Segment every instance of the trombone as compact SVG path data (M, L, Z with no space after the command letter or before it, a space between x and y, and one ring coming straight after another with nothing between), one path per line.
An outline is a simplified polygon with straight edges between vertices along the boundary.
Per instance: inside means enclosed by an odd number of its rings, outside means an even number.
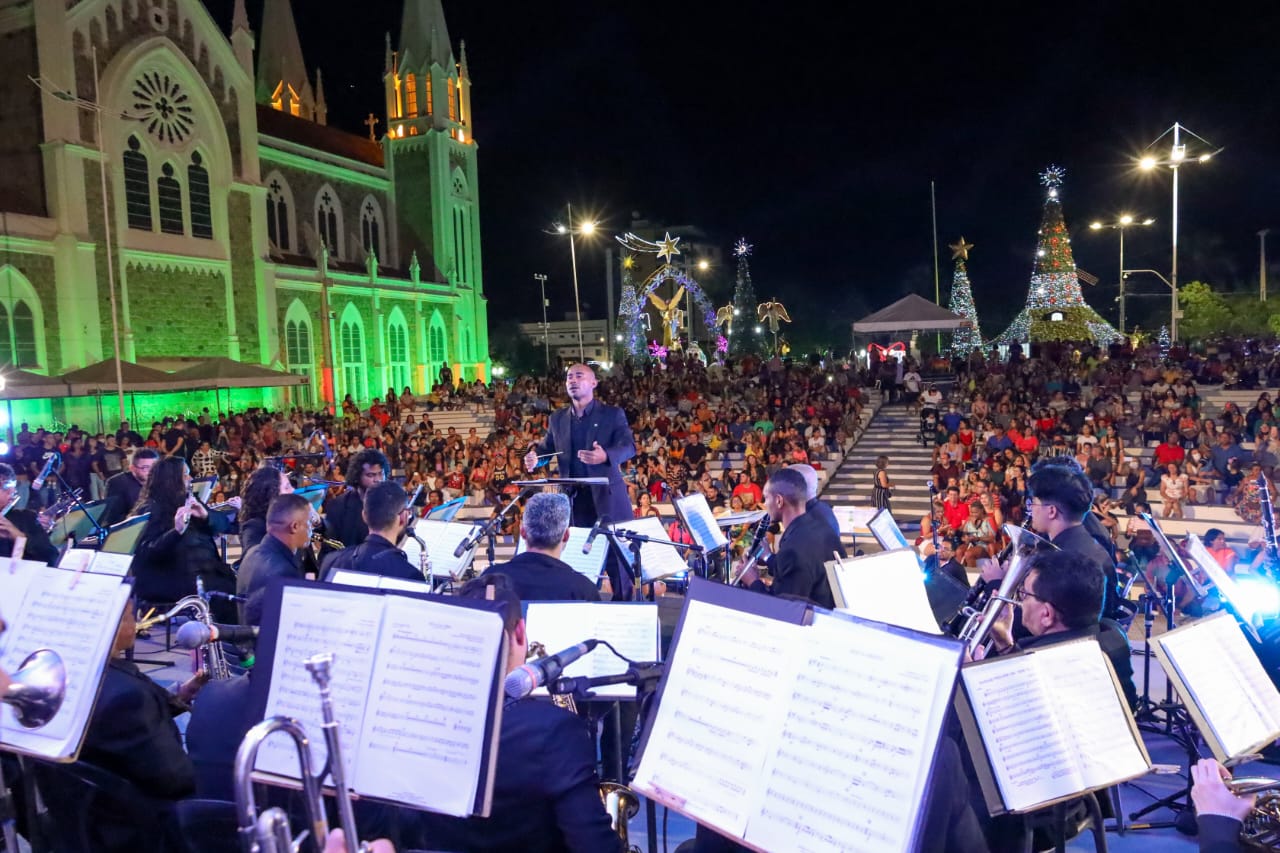
M313 773L309 737L300 723L292 718L277 716L267 719L251 728L238 748L235 761L235 793L241 846L244 853L288 853L299 849L308 832L314 837L317 847L323 847L329 829L323 801L323 779L328 775L334 787L340 822L345 836L346 853L369 853L369 845L358 841L350 795L345 778L338 723L335 716L330 685L334 654L313 655L304 663L320 693L323 722L322 729L328 754L327 763L319 773ZM268 737L278 731L288 734L295 744L310 828L297 838L293 838L287 815L281 808L270 808L258 816L252 776L259 748Z

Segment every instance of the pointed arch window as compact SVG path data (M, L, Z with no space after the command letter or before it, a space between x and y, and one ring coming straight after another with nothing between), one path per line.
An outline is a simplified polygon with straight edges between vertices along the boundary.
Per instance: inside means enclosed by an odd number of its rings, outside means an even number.
M364 338L362 326L359 320L359 315L352 309L348 310L349 317L344 315L340 332L340 341L343 363L343 375L345 391L358 403L367 399L367 389L365 367Z
M325 187L320 192L317 198L315 213L316 217L316 229L321 239L335 257L342 257L341 246L339 239L341 231L341 211L336 193L331 188Z
M288 252L293 250L290 222L291 218L291 195L287 186L279 176L273 176L268 184L267 203L267 219L268 235L271 242L282 251Z
M203 159L198 151L191 154L191 162L187 169L190 198L192 236L205 239L212 239L213 235L211 197L210 184L208 171L203 164Z
M294 400L303 405L313 404L314 366L310 325L306 316L305 309L300 301L295 300L288 313L285 328L285 342L287 369L293 374L307 377L310 384L294 388Z
M418 103L417 76L409 72L404 79L405 103L406 117L414 117L418 115Z
M433 112L433 94L432 79L429 72L423 76L423 93L425 97L425 109L422 115L431 115Z
M130 228L145 230L152 230L152 224L149 169L147 157L141 151L141 144L137 136L131 135L127 142L128 149L123 154L123 166L127 222Z
M456 81L451 77L448 80L448 105L449 121L458 121L458 106L457 101L458 89Z
M428 332L428 354L430 383L434 384L439 373L440 367L448 361L445 326L439 312L434 312L431 319Z
M362 245L366 252L371 252L380 259L384 257L382 250L380 221L381 217L381 211L372 199L366 199L361 215L361 225Z
M0 302L0 364L7 364L20 368L30 368L39 367L35 320L31 306L24 300L18 300L12 304L12 308Z
M183 211L182 188L178 180L174 177L175 171L172 164L164 163L161 176L157 181L157 197L160 228L162 232L172 234L185 234Z
M389 379L392 387L399 393L406 387L410 387L410 362L408 329L402 313L397 309L393 314L388 326L388 347Z

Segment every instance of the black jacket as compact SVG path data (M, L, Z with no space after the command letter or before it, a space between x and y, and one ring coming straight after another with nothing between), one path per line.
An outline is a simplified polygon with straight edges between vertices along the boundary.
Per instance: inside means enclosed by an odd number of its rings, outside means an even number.
M508 705L503 712L491 817L462 819L422 813L423 835L431 840L432 849L474 853L620 853L622 848L600 800L593 745L583 719L548 702L527 698Z
M380 534L370 534L362 544L336 552L323 563L325 578L329 578L333 571L346 570L416 581L426 581L421 571L410 563L405 553Z
M204 799L235 800L234 763L237 750L246 732L262 718L261 711L252 701L250 676L208 682L197 694L186 731L186 745L194 770L197 796Z
M34 511L14 508L5 517L26 536L26 542L23 559L45 562L50 565L55 565L59 557L59 549L51 543L48 534L40 524ZM12 555L14 541L0 537L0 557L8 557Z
M128 468L108 479L104 508L99 522L105 527L119 522L131 515L141 493L142 485Z
M774 583L768 588L760 580L750 587L756 591L768 591L775 595L788 594L804 597L825 608L834 609L835 605L824 563L833 559L833 552L838 552L842 558L846 553L839 536L819 514L806 512L794 519L781 535L777 552L767 562Z
M267 535L261 542L244 556L236 580L236 593L246 600L239 605L239 618L242 625L260 625L265 590L270 580L275 577L302 578L300 558L275 536Z
M1063 551L1087 556L1099 565L1104 574L1104 597L1102 613L1106 617L1113 613L1119 598L1115 565L1109 554L1089 532L1085 525L1081 524L1070 527L1051 540L1053 544Z
M344 493L325 502L324 507L324 518L325 538L342 542L344 547L351 548L364 542L369 534L367 525L363 519L363 497L351 486ZM336 549L325 545L322 550L322 557Z
M827 522L839 537L840 534L838 521L830 505L816 496L806 502L806 514L813 513Z
M196 577L202 580L207 590L230 592L235 591L235 579L224 560L214 537L229 530L231 519L227 514L214 510L207 519L192 518L184 532L178 533L171 518L152 518L140 538L131 567L135 580L135 593L140 600L155 602L170 602L197 593ZM230 613L214 615L216 621L225 621L233 617Z
M527 551L515 556L511 561L488 568L481 576L499 573L507 575L514 584L518 595L522 601L584 601L597 602L601 600L597 587L563 561L540 553Z

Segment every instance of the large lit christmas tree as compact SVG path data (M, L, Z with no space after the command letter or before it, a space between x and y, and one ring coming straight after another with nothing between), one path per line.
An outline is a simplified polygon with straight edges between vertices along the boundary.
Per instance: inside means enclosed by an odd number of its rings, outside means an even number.
M644 355L646 342L643 316L633 278L633 270L636 262L631 254L623 255L621 277L621 294L618 311L622 340L618 345L619 355L618 360L629 358L638 358Z
M950 352L953 356L966 357L983 346L976 309L967 272L968 254L975 244L969 243L961 236L958 242L950 245L955 263L949 308L952 312L968 319L973 325L957 329L953 334Z
M1106 344L1119 339L1120 334L1084 301L1062 212L1060 190L1065 172L1061 167L1049 166L1040 174L1040 181L1047 191L1034 266L1026 305L1013 322L995 341L1002 344L1048 341L1093 341Z
M737 259L737 274L733 302L734 318L731 325L732 333L729 339L730 355L739 356L750 354L760 355L762 347L761 335L755 332L757 313L757 302L749 264L752 246L741 237L734 247L733 252Z

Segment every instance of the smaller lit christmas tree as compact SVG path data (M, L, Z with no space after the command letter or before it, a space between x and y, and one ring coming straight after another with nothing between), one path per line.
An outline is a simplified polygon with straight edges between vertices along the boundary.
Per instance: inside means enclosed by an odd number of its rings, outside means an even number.
M949 310L971 321L971 326L959 328L954 332L950 350L953 356L966 357L983 346L976 309L967 272L967 264L968 254L975 244L969 243L961 236L958 242L950 245L955 263Z
M737 259L737 274L733 302L734 320L731 325L730 352L734 357L749 354L760 354L762 347L761 335L754 333L757 304L749 263L752 246L741 237L734 247L733 252Z
M1162 326L1158 338L1159 355L1162 360L1168 358L1171 345L1171 338L1169 330L1167 326Z
M642 357L646 352L645 330L643 325L642 312L633 279L634 257L627 253L622 260L621 285L621 295L618 312L622 340L618 345L622 359Z

